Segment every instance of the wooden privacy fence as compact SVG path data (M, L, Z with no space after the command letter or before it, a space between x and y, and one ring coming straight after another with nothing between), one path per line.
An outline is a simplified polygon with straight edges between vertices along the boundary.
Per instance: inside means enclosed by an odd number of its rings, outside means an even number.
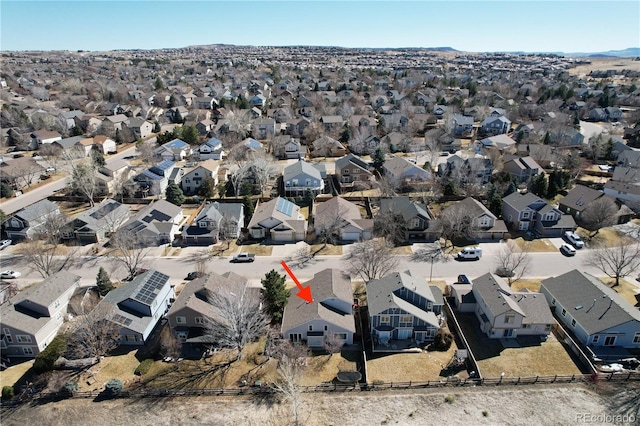
M308 393L317 392L341 392L346 393L351 392L418 389L463 386L495 386L506 385L510 386L525 385L563 383L574 383L600 381L617 382L640 381L640 372L629 372L628 373L584 374L545 376L515 377L485 378L468 378L464 379L452 378L445 380L397 382L378 382L370 384L358 383L353 385L337 384L332 383L315 386L307 386L299 387L300 391ZM270 386L253 386L255 387L232 388L174 389L136 389L121 392L116 398L147 398L170 397L224 396L255 395L265 397L277 396L278 392ZM90 392L75 392L72 396L61 392L31 394L24 398L18 398L2 403L3 406L10 406L20 404L29 400L37 400L42 402L59 400L71 397L76 398L96 398L101 396L101 392L94 391Z

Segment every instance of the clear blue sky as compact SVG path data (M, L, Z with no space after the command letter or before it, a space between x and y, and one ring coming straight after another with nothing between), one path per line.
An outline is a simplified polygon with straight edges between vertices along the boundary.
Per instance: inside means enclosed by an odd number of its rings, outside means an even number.
M307 1L303 0L293 1L168 1L164 0L144 1L14 1L0 0L0 50L103 50L168 48L202 44L228 44L270 46L303 45L356 47L436 47L447 46L466 51L543 51L592 52L640 46L640 2L636 0L613 1L592 1L586 0L558 1L535 0L487 1L426 0L418 1Z

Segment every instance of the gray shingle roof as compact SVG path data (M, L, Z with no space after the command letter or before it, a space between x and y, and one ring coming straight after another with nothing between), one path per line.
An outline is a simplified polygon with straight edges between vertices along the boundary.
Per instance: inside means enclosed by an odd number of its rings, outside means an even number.
M296 161L297 162L287 166L284 169L284 180L285 182L303 174L311 177L312 178L316 179L320 182L322 178L320 171L315 167L311 164L303 160Z
M40 219L54 212L59 211L59 207L54 203L47 199L43 199L29 206L28 206L16 213L16 217L17 216L25 220L30 223L39 222L37 219Z
M406 196L397 196L399 197L381 198L380 201L380 212L391 211L398 214L401 214L405 220L409 220L419 215L425 217L427 220L432 218L427 211L425 206L414 203Z
M310 281L303 283L303 287L310 285L314 302L308 303L296 296L297 290L292 290L282 319L282 331L284 332L314 319L321 319L349 331L355 332L355 324L352 312L340 312L330 307L326 302L332 299L339 299L351 306L353 302L353 294L350 280L345 277L339 269L325 269L315 274Z
M503 279L491 273L487 273L473 280L473 287L484 302L487 309L491 312L493 317L500 315L511 310L516 312L523 316L527 316L521 307L511 296L510 289Z
M541 289L548 292L552 297L556 299L588 334L594 334L628 322L635 321L640 331L640 311L633 306L615 291L593 276L577 270L572 270L562 275L542 280Z

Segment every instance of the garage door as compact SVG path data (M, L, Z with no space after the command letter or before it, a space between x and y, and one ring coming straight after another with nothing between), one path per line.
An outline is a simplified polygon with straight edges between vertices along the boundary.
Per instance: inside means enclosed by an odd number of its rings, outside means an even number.
M271 234L274 241L290 241L292 240L291 233L289 232L276 232Z
M350 232L352 233L345 233L342 235L342 239L345 241L357 241L360 237L360 233L354 232Z
M324 336L308 336L307 338L307 342L309 347L322 347L324 342Z

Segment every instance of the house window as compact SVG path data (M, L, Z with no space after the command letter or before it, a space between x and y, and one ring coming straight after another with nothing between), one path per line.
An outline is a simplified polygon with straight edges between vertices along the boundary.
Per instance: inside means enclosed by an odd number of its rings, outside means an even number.
M183 316L177 316L176 319L176 323L179 324L185 324L186 322L186 318Z
M616 336L606 336L605 338L604 345L607 346L614 346L615 344Z
M204 325L208 323L207 318L203 317L195 317L195 324L200 325Z
M387 323L387 325L390 321L390 317L387 315L383 316L380 316L380 323Z
M505 323L507 324L511 324L515 322L515 314L511 313L507 313L506 315L505 313Z
M190 179L188 177L186 180L185 178L185 183L190 183Z
M491 223L490 218L486 217L482 217L479 222L479 225L482 227L486 227L490 226Z
M308 331L313 331L313 326L311 325L308 326Z
M412 320L411 316L403 316L400 318L400 322L405 323L411 323L412 321Z
M194 172L195 177L196 176L199 176L199 172Z
M334 333L334 339L339 340L346 340L347 338L347 334L345 333Z
M324 327L324 331L328 331L328 327L326 324Z
M421 227L420 226L420 219L418 218L412 218L409 222L409 228L413 229Z
M524 324L523 327L523 329L529 329L531 327L530 324Z
M12 336L10 334L6 334L4 337L7 343L13 343Z
M131 335L129 334L125 336L125 340L128 342L134 342L138 340L136 335Z
M562 316L566 316L566 309L563 308L562 311Z
M636 333L635 333L633 340L633 343L636 344L640 343L640 332Z
M594 337L593 335L592 342L593 344L597 343L599 339L599 335L595 335Z
M545 327L545 331L551 331L552 326L551 324L547 324Z
M3 334L7 335L10 334L11 334L10 329L8 328L3 328Z
M530 212L526 211L522 212L522 218L525 219L529 219L530 217Z
M576 320L574 319L572 319L571 324L572 327L575 327L576 323Z
M31 343L32 341L31 336L27 335L17 335L17 342L20 343Z
M34 353L32 348L30 347L23 347L23 354L26 355L33 355Z

